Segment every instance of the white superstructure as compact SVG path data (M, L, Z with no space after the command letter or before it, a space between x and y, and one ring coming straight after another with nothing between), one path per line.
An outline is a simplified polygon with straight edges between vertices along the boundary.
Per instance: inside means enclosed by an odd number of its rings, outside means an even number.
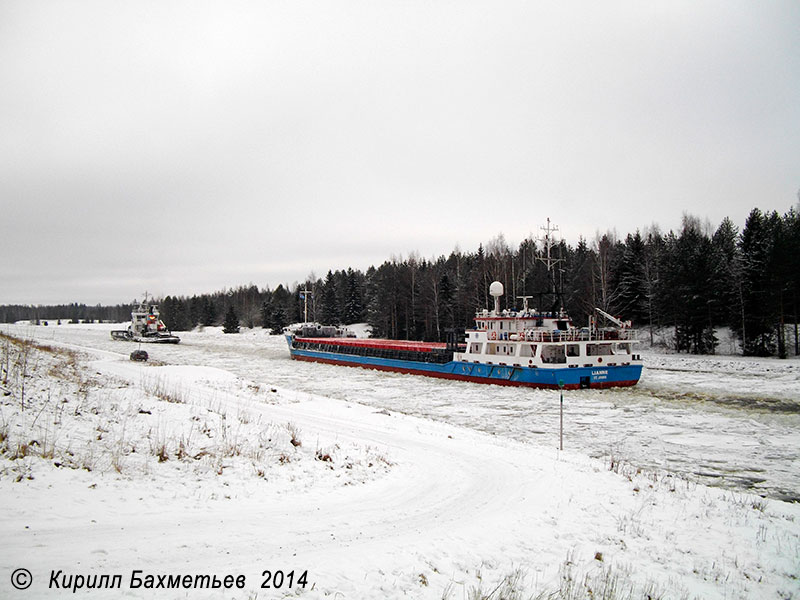
M637 342L634 330L628 327L598 328L595 319L591 319L590 327L577 328L563 309L556 313L544 313L528 307L528 299L524 297L524 308L520 311L499 309L499 298L503 293L503 285L495 281L489 291L495 298L495 308L491 311L484 309L476 313L474 329L466 331L466 351L454 354L454 360L506 366L552 368L577 367L624 366L641 362L641 358L634 353L634 346Z

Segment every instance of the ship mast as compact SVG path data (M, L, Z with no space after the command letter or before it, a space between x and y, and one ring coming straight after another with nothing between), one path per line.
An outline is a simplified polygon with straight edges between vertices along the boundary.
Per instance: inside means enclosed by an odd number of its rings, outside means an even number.
M543 232L543 236L539 238L543 245L543 255L537 257L537 260L542 261L547 267L551 288L548 293L553 294L555 299L552 310L554 314L559 308L563 310L563 302L560 287L556 284L555 267L559 262L564 262L564 258L555 258L552 254L552 250L554 243L554 238L553 234L559 230L558 226L552 225L548 216L546 226L540 227Z
M300 291L300 296L304 301L304 323L308 323L308 295L312 294L312 290L304 289Z

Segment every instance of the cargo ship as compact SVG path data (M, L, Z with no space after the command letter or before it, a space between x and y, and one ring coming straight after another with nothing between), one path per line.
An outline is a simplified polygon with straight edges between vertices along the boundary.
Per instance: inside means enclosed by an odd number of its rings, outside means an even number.
M526 297L522 310L500 310L499 300L504 288L499 281L490 285L490 293L495 299L494 310L485 309L476 313L474 329L465 331L464 344L453 340L443 343L348 337L339 330L331 336L331 329L306 325L298 330L287 332L286 339L293 359L482 383L541 388L601 388L636 385L641 375L642 367L641 356L635 352L636 335L630 324L599 310L600 315L614 323L614 327L598 327L598 317L591 317L589 328L576 328L564 311L545 313L529 309Z
M642 360L635 347L638 342L632 324L597 308L586 327L576 327L563 308L560 293L554 291L555 302L548 312L529 308L529 296L521 296L523 307L519 310L501 309L499 300L504 292L502 282L494 281L488 291L494 299L494 310L485 309L476 311L474 328L465 331L463 341L451 337L447 343L365 338L357 338L340 328L306 324L286 332L286 339L293 359L466 381L501 385L575 389L633 386L639 381L642 370ZM546 265L555 291L555 266L561 259L552 257L552 229L548 220L544 242L545 255L541 259Z

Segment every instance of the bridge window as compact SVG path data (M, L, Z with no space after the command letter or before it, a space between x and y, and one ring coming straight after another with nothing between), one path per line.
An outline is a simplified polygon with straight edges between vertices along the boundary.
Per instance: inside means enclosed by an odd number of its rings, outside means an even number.
M587 344L587 356L608 356L613 354L611 344Z
M542 353L542 361L546 363L566 363L565 345L550 345L543 347Z

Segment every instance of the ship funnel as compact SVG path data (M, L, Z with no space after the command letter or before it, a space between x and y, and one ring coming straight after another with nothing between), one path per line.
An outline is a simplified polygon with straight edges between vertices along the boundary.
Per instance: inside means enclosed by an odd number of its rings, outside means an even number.
M498 281L494 281L491 285L490 283L489 294L494 297L495 305L494 309L496 315L500 313L499 300L500 296L503 296L504 290L502 283Z

